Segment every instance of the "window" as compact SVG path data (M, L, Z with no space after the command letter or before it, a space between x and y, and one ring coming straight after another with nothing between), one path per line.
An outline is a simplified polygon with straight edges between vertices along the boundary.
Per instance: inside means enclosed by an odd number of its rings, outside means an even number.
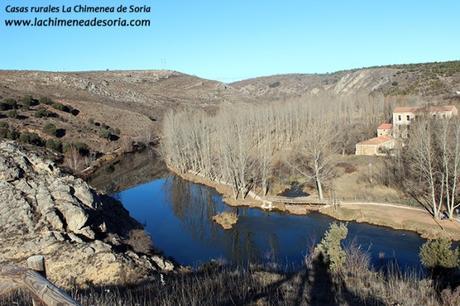
M410 115L408 115L406 117L408 122L409 120L410 122Z
M398 121L401 121L401 115L398 115Z

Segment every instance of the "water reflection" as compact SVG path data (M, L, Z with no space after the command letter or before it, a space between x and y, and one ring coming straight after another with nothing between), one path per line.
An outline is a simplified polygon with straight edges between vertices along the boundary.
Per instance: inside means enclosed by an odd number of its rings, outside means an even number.
M274 262L292 267L301 265L307 249L314 241L318 242L331 222L331 218L318 214L312 214L305 216L293 216L275 212L269 212L248 208L233 208L223 203L221 197L214 189L185 181L175 176L170 176L117 193L119 198L130 212L132 216L145 225L152 237L154 247L163 251L165 255L172 257L182 264L195 266L213 259L221 259L230 263L244 264L258 262ZM369 249L373 263L378 266L390 260L396 259L401 266L419 266L418 250L423 241L417 234L350 222L349 227L349 237L346 244L353 240L364 249ZM235 211L240 219L232 230L224 230L212 221L213 216L224 211Z

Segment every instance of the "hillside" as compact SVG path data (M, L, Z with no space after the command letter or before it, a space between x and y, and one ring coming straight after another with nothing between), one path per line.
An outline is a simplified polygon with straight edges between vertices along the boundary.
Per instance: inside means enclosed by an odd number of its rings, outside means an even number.
M110 126L115 126L131 136L140 136L148 129L157 130L158 126L156 122L166 110L174 108L182 108L186 106L212 108L223 102L245 101L249 98L237 90L220 82L206 80L172 71L116 71L94 72L60 73L27 71L0 71L0 97L4 98L31 95L36 97L46 96L71 105L81 110L80 119L93 119L106 122Z
M340 95L377 92L400 99L399 105L409 96L421 96L432 103L460 103L460 60L451 62L387 66L357 69L326 74L292 74L263 77L227 84L173 71L117 71L71 72L0 71L0 131L1 137L16 140L22 137L23 143L38 143L42 146L54 148L60 153L73 144L84 149L88 148L91 154L84 155L77 168L81 170L91 165L93 160L101 158L105 154L130 151L131 143L150 143L161 135L161 123L166 110L201 109L214 113L221 105L244 103L253 104L291 100L324 92ZM53 125L62 135L46 131L46 125ZM72 157L67 155L67 163L72 162Z
M371 92L381 92L386 96L407 95L443 98L450 98L456 95L456 91L460 91L460 61L419 64L397 65L365 68L343 71L327 74L292 74L263 77L240 81L229 85L250 95L269 100L286 99L307 94L314 94L323 90L338 94L351 94L358 91Z

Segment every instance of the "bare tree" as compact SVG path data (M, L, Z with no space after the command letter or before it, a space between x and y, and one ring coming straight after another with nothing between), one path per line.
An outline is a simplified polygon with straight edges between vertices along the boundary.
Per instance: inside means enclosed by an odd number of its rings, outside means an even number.
M364 129L374 132L377 123L383 118L384 109L382 96L370 96L366 94L346 95L337 96L326 92L321 92L278 104L250 105L244 104L222 107L216 114L212 115L197 111L191 111L167 114L163 121L162 152L167 164L181 172L192 171L200 174L211 180L224 181L232 185L235 198L239 196L245 197L249 190L256 185L266 194L275 158L289 152L294 152L297 158L291 165L301 171L305 176L313 179L318 189L318 194L322 200L324 183L329 179L332 167L330 156L338 145L342 145L343 153L350 152ZM346 137L341 138L336 136L341 133Z
M323 190L324 184L331 176L333 168L333 153L335 153L334 143L334 139L336 135L328 122L321 120L315 120L309 123L298 147L298 156L296 162L291 164L297 171L307 178L313 180L315 183L320 201L324 199L324 194Z
M458 192L458 185L460 161L460 125L458 120L454 119L449 119L441 121L440 147L442 154L442 167L445 189L445 202L449 218L452 220L455 209L459 207L460 203L456 203L456 195Z
M435 219L439 219L445 190L445 179L443 171L441 171L442 163L438 157L439 151L439 141L436 129L436 122L430 119L424 118L419 118L418 122L412 125L411 129L410 140L406 147L406 158L405 165L410 168L411 179L418 178L419 188L413 191L432 214Z

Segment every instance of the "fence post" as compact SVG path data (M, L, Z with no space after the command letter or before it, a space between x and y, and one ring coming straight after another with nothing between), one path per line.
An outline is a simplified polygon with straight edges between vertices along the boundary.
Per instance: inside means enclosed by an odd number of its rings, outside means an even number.
M27 266L32 270L38 273L45 278L47 278L46 271L45 263L45 259L44 256L40 255L36 255L29 257L27 260ZM42 302L33 295L32 296L32 300L33 306L40 306L44 305Z
M27 267L37 272L46 278L47 277L46 273L45 260L44 256L40 255L34 255L36 256L32 256L27 259Z

